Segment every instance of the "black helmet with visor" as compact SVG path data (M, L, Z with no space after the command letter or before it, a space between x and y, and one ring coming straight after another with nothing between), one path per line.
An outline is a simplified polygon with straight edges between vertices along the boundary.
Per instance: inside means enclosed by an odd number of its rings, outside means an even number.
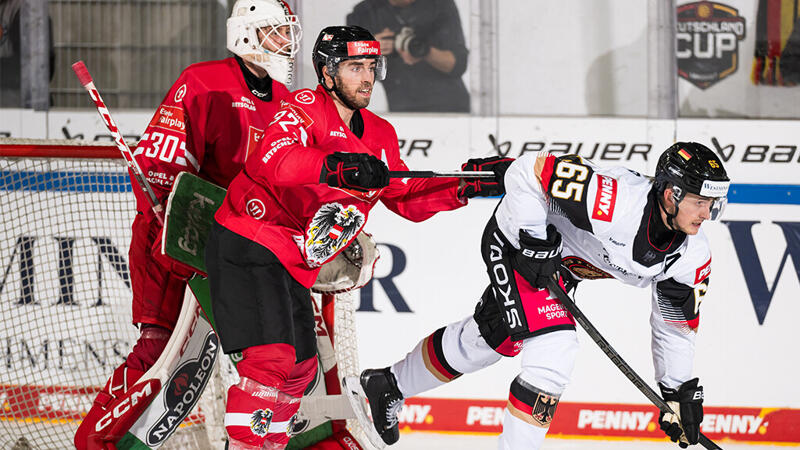
M730 180L718 156L706 146L695 142L677 142L666 150L660 157L656 168L655 179L658 192L662 193L667 187L671 187L673 191L673 199L676 205L674 214L667 214L670 224L678 212L678 205L685 196L687 192L711 199L710 214L710 220L719 220L727 203L727 196ZM663 197L659 196L660 202Z

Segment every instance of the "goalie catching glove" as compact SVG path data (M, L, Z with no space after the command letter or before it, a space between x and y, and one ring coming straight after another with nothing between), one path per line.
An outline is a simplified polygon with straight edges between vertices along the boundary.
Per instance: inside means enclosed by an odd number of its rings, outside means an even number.
M389 173L388 168L384 162L372 155L361 153L354 153L336 152L327 156L323 164L320 179L320 183L325 183L332 187L345 188L361 191L367 191L371 189L379 189L389 185Z
M663 397L675 414L661 412L659 419L660 427L673 442L677 442L682 449L699 442L700 427L703 417L703 409L702 405L704 396L702 386L698 386L699 379L695 378L684 383L676 389L668 388L659 382L659 386Z
M546 228L547 238L543 240L534 237L524 230L520 230L519 237L520 249L513 255L513 263L515 270L521 274L532 286L542 289L547 288L549 279L559 270L561 262L562 241L561 236L554 225L550 224Z
M496 157L470 159L461 166L462 171L494 172L495 178L464 178L464 183L458 188L458 198L489 197L503 195L505 192L503 181L506 170L515 159L495 156Z

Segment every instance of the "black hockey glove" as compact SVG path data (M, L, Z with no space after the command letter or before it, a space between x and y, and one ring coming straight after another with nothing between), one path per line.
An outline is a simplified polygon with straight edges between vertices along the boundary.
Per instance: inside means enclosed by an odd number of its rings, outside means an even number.
M464 184L459 187L458 194L459 198L489 197L494 196L503 195L505 191L503 180L506 171L514 159L496 156L494 157L470 159L461 166L462 171L469 171L494 172L495 178L463 178Z
M327 156L323 164L319 183L325 183L332 187L348 188L360 191L367 191L371 189L379 189L389 185L389 173L388 168L384 162L372 155L361 153L352 153L336 152Z
M662 411L659 417L660 427L673 442L677 442L682 449L699 442L700 427L703 417L703 409L702 405L704 396L702 386L698 386L699 379L695 378L682 384L677 390L666 387L659 382L660 389L664 399L676 414L666 414Z
M542 289L547 287L549 279L557 272L561 264L562 239L560 234L552 224L547 226L547 239L545 240L535 238L522 229L519 234L520 249L514 253L513 258L514 269L522 275L524 279L531 283L534 287Z

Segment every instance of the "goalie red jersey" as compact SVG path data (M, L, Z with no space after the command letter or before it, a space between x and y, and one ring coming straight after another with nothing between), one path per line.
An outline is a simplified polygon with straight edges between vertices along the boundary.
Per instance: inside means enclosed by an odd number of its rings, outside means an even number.
M255 79L238 58L232 58L194 64L184 70L157 109L134 153L138 163L161 203L165 204L175 178L181 171L188 171L226 188L241 169L246 159L257 147L267 125L277 110L281 100L290 94L284 85L270 79ZM130 264L133 281L133 322L155 324L171 329L178 314L185 284L184 280L169 274L177 271L167 259L155 260L153 248L161 231L144 193L135 188L138 214L134 222L130 254Z
M225 227L264 246L274 253L297 281L308 287L313 284L320 266L331 259L348 245L365 224L371 208L380 200L392 211L412 221L425 220L438 211L455 209L466 204L457 198L458 181L453 179L393 179L386 188L364 191L336 188L319 183L324 159L334 152L369 153L385 162L390 170L409 170L400 157L396 133L389 123L365 109L356 111L363 122L363 134L360 138L342 121L331 97L320 85L315 92L307 89L294 92L278 112L267 130L261 147L247 162L244 169L231 184L225 201L216 214L217 221Z

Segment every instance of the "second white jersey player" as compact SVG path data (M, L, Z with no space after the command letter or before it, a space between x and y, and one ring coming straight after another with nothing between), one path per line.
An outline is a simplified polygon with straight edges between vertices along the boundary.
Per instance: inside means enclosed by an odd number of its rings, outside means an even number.
M695 337L699 322L699 307L709 282L711 258L708 242L700 226L706 220L718 218L725 204L729 179L717 157L708 147L692 142L680 142L667 149L658 161L655 179L621 167L600 168L574 155L528 154L515 161L504 175L506 192L485 229L482 242L482 254L490 280L472 316L443 327L422 340L406 357L386 369L368 369L362 373L360 382L370 401L375 427L388 444L399 438L394 414L404 398L418 394L498 361L501 357L521 354L521 372L511 384L499 449L539 448L547 432L559 399L569 381L578 347L574 319L545 287L549 278L559 270L567 287L583 280L614 278L626 284L652 288L652 348L656 379L664 397L680 415L663 415L658 419L666 435L683 446L697 443L702 415L703 389L692 375Z

